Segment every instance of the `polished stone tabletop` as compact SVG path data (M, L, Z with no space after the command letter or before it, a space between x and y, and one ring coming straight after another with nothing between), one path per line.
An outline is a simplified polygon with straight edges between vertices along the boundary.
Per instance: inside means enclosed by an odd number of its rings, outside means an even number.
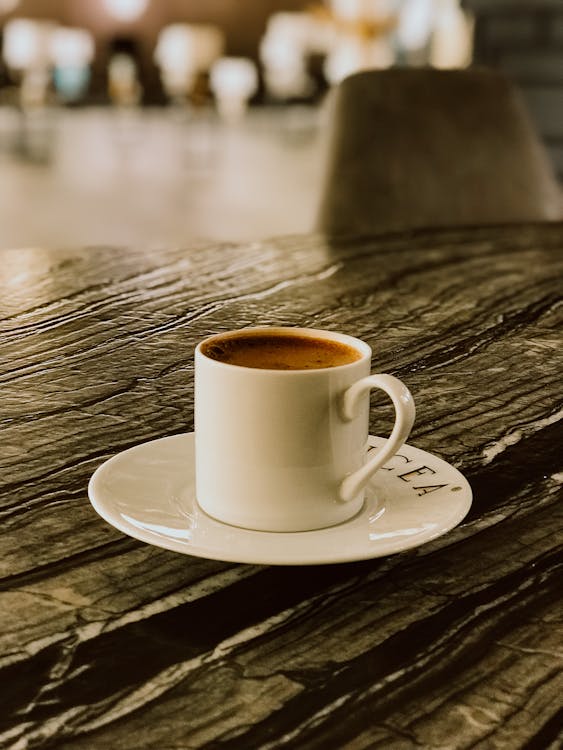
M199 245L150 251L108 248L0 250L0 461L1 467L0 748L112 749L265 748L560 748L561 660L562 433L561 428L563 224L525 225L422 231L377 237L292 236L239 245ZM408 443L449 461L469 479L475 498L465 521L444 536L409 551L361 562L316 566L243 565L187 556L146 544L117 531L94 512L86 494L90 476L108 457L147 440L193 431L193 351L195 343L212 332L261 324L308 326L343 331L364 339L374 348L374 370L397 374L414 393L419 414ZM371 431L389 432L392 411L384 397L372 398Z

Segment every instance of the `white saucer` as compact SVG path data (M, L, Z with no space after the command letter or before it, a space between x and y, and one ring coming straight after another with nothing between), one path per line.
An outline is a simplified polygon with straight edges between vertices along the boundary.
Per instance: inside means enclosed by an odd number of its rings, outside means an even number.
M442 535L460 522L471 507L472 493L468 482L458 470L431 454L407 445L383 468L378 471L369 487L363 510L348 522L327 529L295 533L265 532L246 530L218 522L205 514L196 502L194 490L194 433L163 438L139 445L114 456L98 468L90 480L88 491L93 508L111 525L127 534L150 544L193 556L242 563L291 565L336 563L379 557L411 548ZM369 443L372 450L385 444L384 438L370 436Z

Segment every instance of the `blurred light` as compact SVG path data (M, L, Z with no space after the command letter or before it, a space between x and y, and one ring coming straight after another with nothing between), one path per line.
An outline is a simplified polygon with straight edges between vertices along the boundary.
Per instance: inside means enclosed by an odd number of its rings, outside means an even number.
M160 66L175 68L192 68L199 71L206 70L221 56L224 44L223 35L219 28L212 25L200 24L183 24L179 23L170 25L160 31L155 52L155 59Z
M329 5L334 16L341 21L350 22L359 22L380 21L388 17L396 11L398 5L397 0L330 0Z
M19 0L0 0L0 13L6 14L9 13L15 9L19 3Z
M3 56L7 66L15 70L24 70L46 68L50 62L50 48L51 36L55 26L49 22L17 18L7 22L4 28Z
M434 0L407 0L402 7L399 16L397 32L397 38L401 47L409 51L422 49L428 42L431 36L435 20L435 13Z
M149 0L104 0L104 4L107 10L112 16L118 20L126 22L134 21L144 13L148 6Z
M220 29L212 25L179 23L167 26L160 31L154 54L155 61L161 70L161 75L164 87L168 94L174 97L187 95L198 73L208 71L213 63L221 56L224 44L224 38Z
M245 113L248 101L258 88L258 77L255 64L249 59L238 57L223 57L216 61L211 68L210 81L211 88L216 98L218 110L221 116L228 121L235 121L240 119Z
M286 43L301 50L305 51L308 46L311 33L311 16L303 12L278 12L271 15L268 21L266 32L267 37L278 40L282 40Z
M391 43L388 39L382 38L367 42L357 37L346 35L339 40L325 61L324 73L328 82L332 85L337 84L347 76L365 69L380 69L389 67L394 63L395 57Z
M401 5L400 0L327 0L335 31L334 39L326 57L323 69L327 81L331 84L336 84L349 75L365 69L384 68L391 66L395 61L396 54L391 33L397 22L397 13Z
M433 66L440 68L457 68L467 66L471 63L473 42L473 24L468 15L461 9L458 0L439 0L439 7L431 47L430 61Z
M281 99L305 95L311 87L311 82L307 72L307 57L319 44L319 31L314 19L308 13L294 12L281 12L270 15L265 33L261 40L259 50L260 59L264 67L264 78L269 94Z
M352 21L360 19L364 17L364 4L363 0L331 0L330 5L333 13L336 18L343 20Z
M50 42L51 58L56 65L62 67L78 67L89 65L92 61L94 54L94 43L92 34L85 29L77 28L60 27L54 30Z

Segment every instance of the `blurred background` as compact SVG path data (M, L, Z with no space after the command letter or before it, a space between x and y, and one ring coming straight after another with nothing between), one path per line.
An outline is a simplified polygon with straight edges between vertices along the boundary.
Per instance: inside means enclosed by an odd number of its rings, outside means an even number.
M0 0L0 247L63 247L106 244L150 247L181 244L196 238L236 241L311 230L322 174L327 92L345 76L358 70L402 65L458 68L476 64L501 68L518 84L559 176L563 177L563 2L555 0L204 0Z

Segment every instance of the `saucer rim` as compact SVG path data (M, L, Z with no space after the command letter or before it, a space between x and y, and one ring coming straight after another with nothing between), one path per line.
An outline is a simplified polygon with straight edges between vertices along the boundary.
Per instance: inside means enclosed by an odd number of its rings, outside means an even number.
M110 525L122 533L152 546L189 556L223 562L256 565L299 566L340 564L350 562L357 562L409 551L443 536L461 523L471 508L473 500L473 493L469 482L459 470L440 457L407 443L401 446L425 455L455 474L458 481L465 488L464 503L459 502L458 510L448 520L447 524L441 523L434 532L430 532L421 539L414 537L406 541L399 538L395 545L391 544L382 549L375 546L354 551L349 548L332 550L330 554L323 556L319 553L316 558L308 558L291 553L290 545L281 557L253 554L250 550L248 555L234 554L225 549L220 552L215 548L207 548L201 545L186 549L170 536L159 537L156 532L140 529L128 522L110 508L108 502L98 499L96 485L108 468L129 453L136 451L140 448L165 441L190 438L193 442L195 433L191 431L162 437L140 443L117 453L106 460L94 471L88 483L88 495L90 503L98 515ZM224 523L205 513L194 496L193 501L199 512L211 527L215 525L236 534L244 534L252 538L269 536L278 538L333 536L340 530L345 530L375 507L377 499L366 500L362 508L354 517L335 526L299 532L281 532L252 530ZM382 436L368 435L368 443L371 448L377 445L374 441L386 440Z

